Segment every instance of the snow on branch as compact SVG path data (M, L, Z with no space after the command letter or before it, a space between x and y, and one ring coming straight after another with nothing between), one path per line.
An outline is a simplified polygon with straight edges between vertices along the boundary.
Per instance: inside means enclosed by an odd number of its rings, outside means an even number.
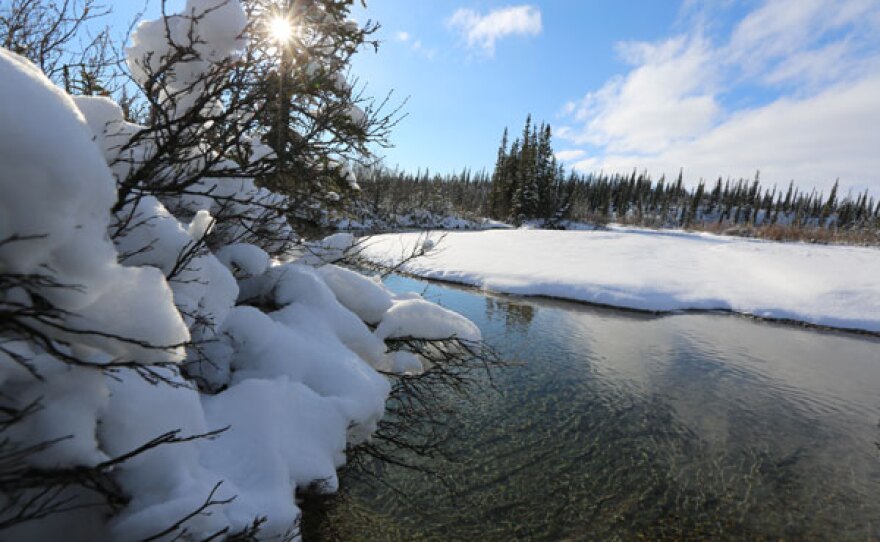
M298 24L294 40L281 52L263 27L281 4L268 0L187 0L182 11L138 24L126 53L126 68L140 95L113 100L95 84L56 86L31 60L0 48L0 316L0 498L5 502L0 527L11 538L113 540L297 538L301 514L296 495L335 492L348 453L380 441L404 443L397 427L383 421L388 399L393 419L433 421L429 408L400 409L400 404L419 404L444 387L458 390L486 357L479 348L479 329L464 318L419 298L393 295L379 280L326 262L344 262L355 243L343 236L316 243L304 243L290 223L307 224L359 187L351 164L373 162L368 149L386 144L398 112L385 112L389 100L373 101L347 72L353 54L369 42L376 25L359 26L348 19L351 3L326 0L298 3L290 16ZM74 34L90 16L73 0L58 6L61 25ZM28 19L30 35L52 40L40 19ZM50 10L55 8L38 0L17 0L12 7ZM49 64L69 54L59 48L46 57Z

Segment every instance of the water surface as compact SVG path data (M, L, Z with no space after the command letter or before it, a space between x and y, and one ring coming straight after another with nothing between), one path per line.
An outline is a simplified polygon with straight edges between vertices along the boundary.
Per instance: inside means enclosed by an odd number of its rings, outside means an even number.
M386 282L395 291L416 291L476 321L488 342L516 365L494 373L497 390L477 389L471 402L458 399L446 459L408 458L436 470L438 477L388 465L378 466L378 480L343 474L343 491L326 512L325 525L335 525L334 537L351 540L611 540L708 539L741 540L880 540L880 366L880 341L869 337L813 330L722 314L685 314L659 317L561 302L517 299L394 276Z

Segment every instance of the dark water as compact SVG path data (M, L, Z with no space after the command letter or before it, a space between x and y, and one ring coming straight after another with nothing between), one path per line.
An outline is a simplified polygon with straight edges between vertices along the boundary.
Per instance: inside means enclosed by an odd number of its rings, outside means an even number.
M378 482L345 475L343 494L329 507L326 523L335 525L334 538L360 540L880 540L880 340L767 323L729 315L695 314L657 317L570 304L481 295L477 292L394 277L386 283L396 291L414 290L471 318L480 326L486 339L517 365L495 373L497 391L478 389L472 401L460 401L449 447L452 458L426 461L442 479L391 466L380 467Z

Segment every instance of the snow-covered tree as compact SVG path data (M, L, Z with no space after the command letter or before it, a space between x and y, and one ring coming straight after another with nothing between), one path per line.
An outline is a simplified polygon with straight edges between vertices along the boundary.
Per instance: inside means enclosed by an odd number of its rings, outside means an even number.
M293 10L274 12L265 2L230 0L187 0L182 12L139 24L127 52L127 65L150 113L137 125L110 97L69 96L22 56L0 48L0 330L0 526L10 538L84 540L200 539L295 538L300 512L294 496L303 491L333 491L348 449L368 446L384 414L393 375L450 374L474 353L481 334L471 321L415 296L397 297L376 281L334 264L355 245L351 236L337 235L320 242L303 244L286 219L301 206L317 203L333 190L310 175L335 176L354 183L344 164L383 132L383 119L355 106L340 71L365 35L347 18L351 2L335 0L296 2ZM321 92L319 97L280 93L299 116L288 116L284 145L272 145L275 95L264 91L273 71L264 29L270 14L295 25L300 36L322 36L308 48L322 48L312 67L301 65L310 55L293 55L280 65L291 80L304 76L333 80L339 94ZM295 175L316 195L312 203L270 191L271 179L290 174L295 163ZM313 120L333 117L314 134Z

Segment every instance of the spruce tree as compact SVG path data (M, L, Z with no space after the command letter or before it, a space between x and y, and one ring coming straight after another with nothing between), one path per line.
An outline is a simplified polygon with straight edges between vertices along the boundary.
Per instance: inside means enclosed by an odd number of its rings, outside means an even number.
M507 161L508 129L505 127L496 160L495 168L493 173L489 204L489 216L494 219L501 219L505 216L504 201L507 190L505 183L506 179L505 168Z

